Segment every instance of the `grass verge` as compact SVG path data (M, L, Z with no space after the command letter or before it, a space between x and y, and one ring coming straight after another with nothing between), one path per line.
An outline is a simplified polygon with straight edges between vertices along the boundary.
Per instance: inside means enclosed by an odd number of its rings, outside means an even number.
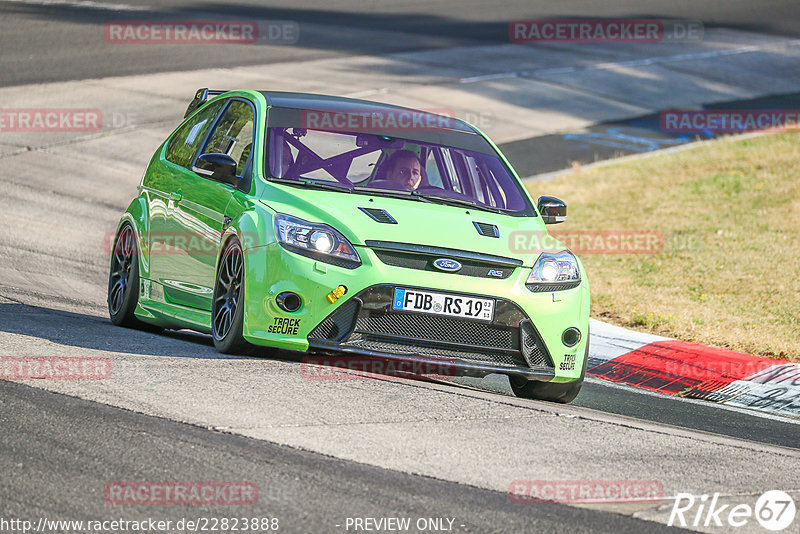
M592 292L592 317L633 329L764 356L800 361L800 133L783 133L743 139L727 138L684 151L583 170L551 181L527 184L534 197L549 195L561 198L569 206L569 221L549 228L556 233L574 233L586 230L660 231L664 245L657 253L637 254L578 253L587 270Z

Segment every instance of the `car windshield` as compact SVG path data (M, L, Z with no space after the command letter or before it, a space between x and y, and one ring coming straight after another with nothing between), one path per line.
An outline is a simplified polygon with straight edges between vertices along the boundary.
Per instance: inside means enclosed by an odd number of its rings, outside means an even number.
M516 215L535 215L520 185L497 156L462 148L378 134L333 131L291 127L270 127L269 132L269 174L271 178L295 182L299 185L314 186L364 193L403 196L412 199L459 205Z

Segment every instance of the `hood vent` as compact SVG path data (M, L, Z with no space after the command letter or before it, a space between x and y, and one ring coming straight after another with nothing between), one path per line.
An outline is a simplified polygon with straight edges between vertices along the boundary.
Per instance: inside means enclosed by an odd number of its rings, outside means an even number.
M480 235L486 236L488 237L499 238L499 230L497 226L493 224L478 222L473 220L473 224Z
M382 209L373 208L369 208L359 207L359 209L366 214L371 218L379 223L388 224L397 224L397 222L389 213Z

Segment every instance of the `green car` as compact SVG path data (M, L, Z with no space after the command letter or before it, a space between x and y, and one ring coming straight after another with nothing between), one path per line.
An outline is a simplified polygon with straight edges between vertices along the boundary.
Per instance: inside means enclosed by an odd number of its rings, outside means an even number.
M590 292L583 264L544 228L566 219L566 205L553 197L541 197L536 206L503 154L481 131L461 120L422 111L359 100L309 94L242 90L225 92L200 89L180 125L153 154L135 197L120 220L113 242L108 289L109 314L114 324L133 327L188 329L211 334L218 352L247 354L259 346L301 351L313 354L408 364L414 371L446 368L451 375L481 377L495 373L507 375L516 396L569 403L579 392L587 368Z

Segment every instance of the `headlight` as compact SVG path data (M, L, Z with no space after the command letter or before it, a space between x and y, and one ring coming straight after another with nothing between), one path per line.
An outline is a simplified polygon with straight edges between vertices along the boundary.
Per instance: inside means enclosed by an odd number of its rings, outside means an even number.
M576 287L580 282L580 276L577 259L568 250L555 253L541 253L526 283L527 287L533 291L552 291Z
M298 218L283 214L277 214L274 219L275 232L279 242L286 248L303 255L345 267L354 268L361 264L360 258L354 248L343 235L328 225L307 222Z

